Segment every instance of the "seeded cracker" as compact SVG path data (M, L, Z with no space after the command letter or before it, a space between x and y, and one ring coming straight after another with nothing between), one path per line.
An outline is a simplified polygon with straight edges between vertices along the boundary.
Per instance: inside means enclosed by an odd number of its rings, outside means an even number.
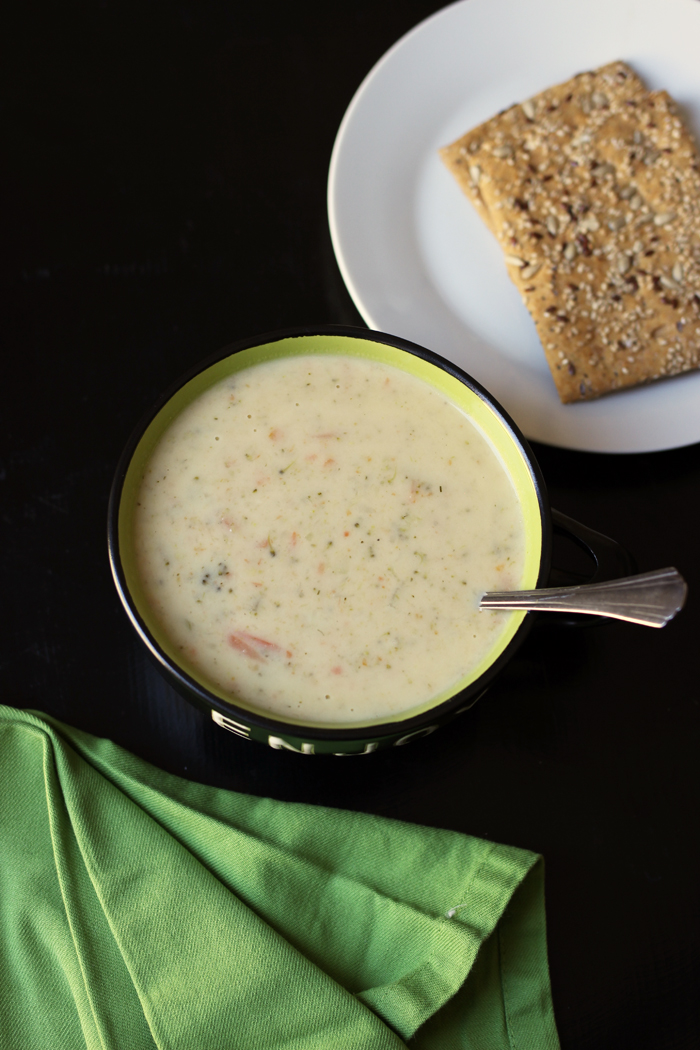
M662 91L648 92L633 71L620 61L583 74L502 112L440 151L443 160L502 245L509 272L533 317L561 400L568 403L697 368L700 364L700 156L669 95Z

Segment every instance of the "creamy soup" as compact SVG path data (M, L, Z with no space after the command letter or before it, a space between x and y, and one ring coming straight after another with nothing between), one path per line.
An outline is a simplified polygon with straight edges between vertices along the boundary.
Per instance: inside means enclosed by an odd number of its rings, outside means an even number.
M312 723L348 723L394 717L438 696L483 660L507 625L509 614L478 611L478 601L485 591L518 588L522 581L525 551L523 516L513 485L492 445L462 411L427 383L392 366L355 357L312 355L270 361L234 374L206 391L174 420L148 462L139 492L134 531L138 563L148 601L172 644L203 679L228 696L279 717Z

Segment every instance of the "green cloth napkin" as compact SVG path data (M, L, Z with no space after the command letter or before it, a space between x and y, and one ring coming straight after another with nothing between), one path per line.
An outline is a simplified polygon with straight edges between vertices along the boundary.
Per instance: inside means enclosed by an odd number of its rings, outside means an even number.
M0 706L0 1047L36 1050L70 1048L210 1050L392 1050L408 1045L419 1050L557 1049L546 953L542 859L535 854L454 833L362 814L249 796L187 782L154 768L115 745L34 713Z

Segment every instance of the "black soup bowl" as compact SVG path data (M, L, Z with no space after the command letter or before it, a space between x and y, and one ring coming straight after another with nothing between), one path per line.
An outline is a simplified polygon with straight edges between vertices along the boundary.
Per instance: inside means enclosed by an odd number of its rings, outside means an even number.
M541 472L529 446L511 419L489 393L460 369L430 351L396 337L363 329L335 326L278 331L233 344L191 370L160 398L134 431L119 462L109 501L108 541L111 566L118 593L135 630L168 681L186 699L203 709L220 727L240 737L305 754L366 754L421 738L473 705L522 643L532 623L533 614L521 612L502 613L504 625L484 659L437 695L398 713L344 723L279 716L221 688L169 637L154 609L141 576L135 532L135 513L140 488L152 454L174 420L202 394L219 382L262 363L299 356L333 355L379 362L413 375L458 407L485 438L511 480L524 520L526 546L522 588L545 586L549 578L553 529L563 529L589 550L600 567L616 544L551 511ZM615 565L603 575L621 575L628 566L615 554Z

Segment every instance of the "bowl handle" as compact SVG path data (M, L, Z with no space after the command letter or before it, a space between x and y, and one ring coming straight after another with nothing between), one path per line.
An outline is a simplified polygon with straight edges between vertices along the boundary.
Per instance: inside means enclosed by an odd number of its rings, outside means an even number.
M551 515L554 532L571 540L591 558L595 566L594 570L587 582L596 583L634 574L638 571L635 561L629 551L616 541L588 527L552 508Z
M563 570L552 566L547 586L560 586L568 584L597 583L635 574L637 570L636 562L628 550L616 541L551 508L551 518L554 533L574 543L587 555L591 563L591 573L584 576L579 575L575 577ZM590 626L596 623L605 622L603 618L593 617L575 613L549 613L545 616L538 618L538 624L547 625L563 625Z

